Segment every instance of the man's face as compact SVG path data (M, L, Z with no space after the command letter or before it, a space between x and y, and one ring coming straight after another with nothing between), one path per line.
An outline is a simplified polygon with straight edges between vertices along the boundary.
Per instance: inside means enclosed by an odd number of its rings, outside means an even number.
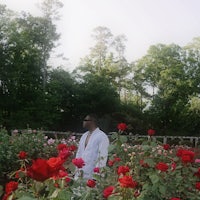
M91 116L86 116L83 121L83 128L87 128L87 129L91 127L91 125L95 122L89 117Z

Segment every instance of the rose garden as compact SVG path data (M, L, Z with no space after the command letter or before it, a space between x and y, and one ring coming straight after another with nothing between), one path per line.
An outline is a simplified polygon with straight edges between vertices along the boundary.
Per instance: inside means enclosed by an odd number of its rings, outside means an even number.
M67 138L62 138L52 139L37 131L31 131L21 134L15 133L10 136L3 130L1 130L0 140L1 144L1 178L4 177L4 182L1 183L1 195L3 200L17 199L21 200L52 199L52 200L77 199L120 199L127 200L131 199L144 200L155 200L159 199L170 200L196 200L200 199L200 168L199 149L186 145L175 145L163 144L159 141L154 140L156 133L154 129L147 130L147 138L143 139L132 140L125 135L127 126L123 122L118 125L118 132L115 132L110 135L109 158L106 167L100 169L95 167L94 172L94 179L88 180L81 178L74 180L73 177L75 170L79 170L81 174L81 169L84 165L84 160L81 158L73 158L77 149L78 141L74 135L71 135Z
M196 35L189 43L182 46L174 43L170 44L157 43L150 46L145 55L135 60L127 59L125 55L127 38L123 33L123 27L119 28L121 32L113 34L109 27L97 26L91 33L93 43L87 52L82 49L80 44L74 44L77 53L80 49L86 53L77 66L72 66L74 70L68 70L71 65L68 55L64 56L61 51L58 55L56 50L59 46L61 34L57 31L57 23L60 17L60 10L67 1L55 0L39 0L41 15L36 16L24 11L20 13L8 9L6 5L0 3L0 25L1 29L0 38L0 199L7 200L168 200L200 200L200 151L199 147L200 131L200 36ZM93 169L94 175L93 179L86 180L81 176L77 181L74 177L76 171L81 175L86 162L81 157L75 158L79 144L80 134L84 128L81 123L86 113L96 113L99 118L99 128L108 134L110 142L108 150L108 160L105 167ZM159 137L177 137L189 137L193 142L181 142L173 139L161 141ZM43 130L67 131L59 135L50 135ZM63 65L55 61L62 59ZM145 32L145 42L149 38ZM131 51L134 57L134 50L135 46ZM67 27L67 22L62 28Z

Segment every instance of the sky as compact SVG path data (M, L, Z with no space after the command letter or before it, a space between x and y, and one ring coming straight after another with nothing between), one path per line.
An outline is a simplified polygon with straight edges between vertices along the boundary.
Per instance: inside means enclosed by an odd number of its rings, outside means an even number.
M200 37L200 14L199 10L200 6L200 0L62 0L64 7L60 10L61 20L57 22L57 27L58 31L61 35L60 41L60 45L55 52L62 53L69 60L66 61L57 60L57 64L65 65L65 68L71 71L76 67L82 58L89 54L90 47L94 46L94 42L91 36L95 27L104 26L110 29L111 33L115 36L122 34L124 34L127 38L125 54L126 59L130 62L134 61L144 56L151 45L155 45L159 43L168 44L174 43L178 45L183 46L191 42L194 37ZM29 12L33 15L36 16L40 14L39 10L36 5L43 0L0 0L0 4L5 4L10 9L18 12L23 11Z

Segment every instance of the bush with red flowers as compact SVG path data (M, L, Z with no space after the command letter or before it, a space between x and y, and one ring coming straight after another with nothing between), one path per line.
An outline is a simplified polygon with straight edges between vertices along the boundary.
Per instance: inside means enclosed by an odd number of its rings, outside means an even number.
M21 164L19 169L11 174L12 182L7 185L3 196L4 200L14 199L24 200L22 199L41 200L47 199L56 200L72 199L79 200L88 200L92 199L105 200L153 200L157 199L168 200L195 200L199 199L200 189L200 163L194 149L187 146L164 145L155 139L153 134L146 139L142 139L139 145L133 145L133 141L128 142L128 139L121 135L120 129L119 132L115 133L111 136L111 143L109 147L109 157L106 168L94 168L94 174L92 179L86 180L81 176L74 180L74 174L76 169L81 170L84 165L84 160L81 158L73 158L75 148L68 143L55 145L55 149L56 154L47 158L40 158L30 159L30 154L22 149L16 154L18 160ZM19 152L24 151L24 153Z

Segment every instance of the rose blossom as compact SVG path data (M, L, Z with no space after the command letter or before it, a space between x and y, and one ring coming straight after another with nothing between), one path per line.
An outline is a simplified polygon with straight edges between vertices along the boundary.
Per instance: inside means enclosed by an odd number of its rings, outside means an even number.
M114 186L110 186L106 187L103 191L103 196L104 198L108 198L109 196L113 194L114 188L115 190Z
M5 188L5 192L8 194L9 194L13 191L15 191L18 187L18 182L12 181L11 181L7 183Z
M58 170L62 168L63 160L59 157L52 157L47 160L47 164L49 165L49 170L53 173L58 171Z
M177 153L175 154L179 157L181 157L182 162L185 163L189 163L194 162L194 158L195 154L193 151L182 149L178 149Z
M170 148L170 145L168 144L164 144L163 147L166 151L167 150Z
M123 177L118 179L120 183L120 186L126 188L135 188L137 186L137 182L133 180L132 176L123 176Z
M60 144L58 144L57 147L58 151L62 151L62 150L67 148L67 145L62 143Z
M131 170L129 168L128 166L119 166L117 171L118 175L123 174L124 175Z
M72 159L72 163L78 168L82 168L85 164L83 159L81 158L74 158L76 159Z
M195 187L197 190L200 190L200 182L196 182Z
M24 151L20 151L18 155L19 159L26 159L26 158L28 154Z
M87 186L93 188L94 188L96 184L95 180L91 179L90 178L87 182Z
M168 165L166 163L160 162L156 165L156 169L161 170L159 171L163 171L163 172L168 170Z
M118 130L121 131L125 131L127 129L127 125L124 123L119 123L117 126Z
M93 169L94 173L100 173L100 171L99 167L96 167Z
M151 136L155 134L155 130L153 129L149 129L147 132L149 136Z
M112 167L113 166L115 161L111 160L108 161L108 166Z
M180 198L174 197L169 200L182 200Z
M33 160L32 165L33 166L28 167L27 170L27 175L33 179L39 181L43 182L44 181L50 177L49 170L49 165L47 164L47 160L39 158L35 160Z

